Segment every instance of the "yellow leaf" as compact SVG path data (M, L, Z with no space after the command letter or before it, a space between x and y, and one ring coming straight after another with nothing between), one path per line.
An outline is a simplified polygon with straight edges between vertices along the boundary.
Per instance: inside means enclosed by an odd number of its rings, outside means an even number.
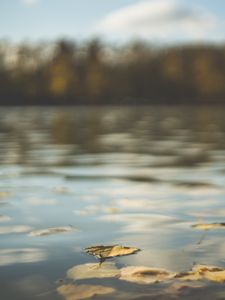
M175 278L181 280L191 280L193 281L202 279L206 279L211 281L220 282L224 282L225 280L225 270L221 268L215 266L199 265L195 265L190 272L176 274Z
M118 245L106 246L102 246L94 246L86 248L85 249L87 253L95 256L98 258L103 259L112 258L112 257L128 255L137 253L140 249L133 247L126 247Z
M222 268L221 268L214 266L201 265L197 265L192 269L196 272L200 273L202 276L203 277L211 281L222 282L224 282L225 280L225 270Z

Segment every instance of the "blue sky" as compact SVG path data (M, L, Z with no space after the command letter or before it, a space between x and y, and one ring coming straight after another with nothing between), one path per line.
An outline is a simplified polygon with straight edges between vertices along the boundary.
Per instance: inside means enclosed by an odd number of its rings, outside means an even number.
M75 39L88 39L94 36L99 36L110 41L125 41L134 38L146 39L152 41L168 42L191 41L211 41L220 42L225 40L225 0L0 0L0 38L5 38L15 41L27 40L31 41L42 40L52 40L64 37Z

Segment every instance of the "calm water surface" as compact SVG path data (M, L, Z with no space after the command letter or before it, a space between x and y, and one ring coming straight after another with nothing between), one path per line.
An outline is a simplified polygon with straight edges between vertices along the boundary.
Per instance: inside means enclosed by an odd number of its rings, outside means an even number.
M137 247L143 250L135 255L117 258L110 261L120 268L127 266L140 266L162 268L175 272L188 271L197 263L225 267L225 229L214 229L206 232L194 229L192 225L198 223L225 222L225 108L197 108L149 107L137 108L116 107L112 108L1 108L0 113L0 300L61 299L83 299L81 293L70 293L63 297L57 290L61 285L74 284L78 285L87 284L113 288L114 292L94 297L96 299L200 299L204 294L204 299L225 299L225 284L218 284L207 281L181 286L175 282L168 282L146 285L119 280L118 278L95 278L83 279L73 282L67 278L66 271L74 266L96 262L95 258L86 254L84 248L93 245L109 245L118 244ZM70 232L41 236L32 236L33 231L61 226L72 229Z

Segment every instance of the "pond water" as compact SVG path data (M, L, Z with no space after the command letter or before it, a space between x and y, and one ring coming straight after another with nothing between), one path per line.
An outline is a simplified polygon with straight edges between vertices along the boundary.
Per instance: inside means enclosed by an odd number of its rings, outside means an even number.
M6 300L57 299L75 300L92 298L99 299L199 299L204 295L204 299L225 299L225 284L206 279L191 281L166 280L159 283L144 283L134 276L131 281L123 279L119 274L126 267L162 268L175 273L190 271L197 264L213 265L225 269L225 228L214 228L207 230L191 227L195 224L221 223L225 222L225 109L220 107L165 107L159 107L43 108L1 108L0 113L0 299ZM87 254L83 249L95 245L116 245L141 248L139 252L133 255L117 257L103 263L99 269L95 257ZM116 268L117 276L98 275L105 268ZM68 278L67 270L78 265L78 278ZM88 275L88 268L93 268L95 275ZM50 228L58 228L51 232L39 232Z

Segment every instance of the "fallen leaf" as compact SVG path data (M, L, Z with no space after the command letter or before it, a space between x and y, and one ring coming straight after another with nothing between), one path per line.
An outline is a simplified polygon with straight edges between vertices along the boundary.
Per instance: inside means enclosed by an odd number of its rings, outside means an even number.
M200 224L195 224L191 226L194 228L204 230L214 229L221 228L225 228L225 223L198 223Z
M194 281L197 280L206 279L210 281L220 282L224 282L225 280L225 269L214 266L202 265L195 265L190 272L183 273L179 273L175 275L175 278L181 280L190 280Z
M98 285L89 285L85 284L79 285L70 284L66 284L61 286L57 288L57 292L61 295L67 300L78 300L93 297L96 295L104 295L109 294L115 292L115 288Z
M173 278L175 275L175 273L172 273L164 269L152 268L140 266L131 266L120 269L121 273L119 279L123 280L137 283L142 284L147 284L154 283L162 281L166 281Z
M218 267L214 266L200 265L196 265L193 269L193 271L200 273L203 277L211 281L222 282L224 282L225 280L225 269Z
M31 234L28 235L33 236L45 236L54 234L65 233L70 232L76 230L74 227L70 226L65 226L63 227L55 227L39 230L35 230L29 233Z
M103 261L106 259L118 256L121 256L133 254L134 254L141 250L140 249L133 247L126 247L118 245L106 246L102 246L93 246L85 248L86 252L91 255L93 255Z
M74 280L84 279L91 278L100 278L115 277L119 275L120 274L120 270L116 268L115 264L107 262L100 267L98 264L94 263L84 264L75 266L67 271L67 277Z
M120 269L121 273L119 279L137 283L142 284L149 284L163 281L172 280L191 281L196 281L204 279L215 282L225 282L225 269L216 266L200 265L200 264L193 267L190 271L186 272L174 273L164 269L151 268L140 266L133 266L127 267Z

